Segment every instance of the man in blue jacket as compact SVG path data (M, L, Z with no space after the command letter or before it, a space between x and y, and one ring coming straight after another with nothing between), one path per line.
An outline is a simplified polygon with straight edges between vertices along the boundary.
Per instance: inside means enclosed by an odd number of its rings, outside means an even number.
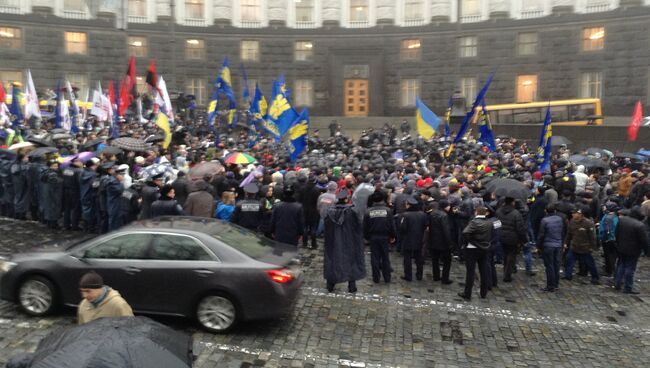
M537 244L541 249L545 268L547 283L546 287L541 290L545 292L552 292L558 289L560 276L559 277L561 253L562 254L563 241L566 234L566 228L564 219L556 213L556 209L554 204L549 204L546 208L546 217L543 218L540 224L537 241Z

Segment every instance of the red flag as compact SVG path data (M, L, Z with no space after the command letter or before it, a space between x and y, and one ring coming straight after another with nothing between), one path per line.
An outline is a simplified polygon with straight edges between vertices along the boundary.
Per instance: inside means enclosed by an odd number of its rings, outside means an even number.
M156 71L155 60L156 59L151 59L150 62L148 71L146 77L146 82L152 89L157 91L158 89L158 79Z
M114 108L115 98L115 94L113 81L111 79L109 82L108 92L108 96L111 106L111 108Z
M635 141L637 138L638 131L641 125L643 118L641 101L637 101L632 119L629 126L628 131L628 141Z
M133 98L137 93L136 71L135 58L131 55L129 62L128 68L126 74L126 89L129 100L130 103L133 99Z
M3 84L1 80L0 83L0 103L5 103L6 101L6 92Z
M127 109L130 105L132 100L128 97L132 96L128 93L128 81L123 81L121 82L120 91L120 106L118 106L120 116L124 116Z

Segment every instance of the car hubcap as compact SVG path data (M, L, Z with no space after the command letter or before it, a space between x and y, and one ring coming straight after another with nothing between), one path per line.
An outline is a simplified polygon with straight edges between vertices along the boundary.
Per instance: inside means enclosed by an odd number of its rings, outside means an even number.
M219 296L211 296L203 299L198 307L197 313L198 319L203 326L215 330L225 330L233 324L235 319L235 308L231 301L226 298Z
M21 305L27 310L33 313L38 314L46 312L50 307L52 303L52 293L48 286L42 282L37 280L29 280L21 286L19 297Z

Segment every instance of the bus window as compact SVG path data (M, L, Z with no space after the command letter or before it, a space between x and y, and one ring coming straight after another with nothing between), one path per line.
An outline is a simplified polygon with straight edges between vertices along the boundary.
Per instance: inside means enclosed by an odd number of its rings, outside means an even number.
M538 124L542 122L540 108L531 108L529 109L518 109L513 111L514 117L514 124Z
M513 124L514 120L513 119L512 110L501 110L497 112L498 116L498 124Z
M587 116L595 115L595 104L583 104L577 105L569 106L569 121L576 121L587 120Z
M552 106L551 109L551 121L554 122L563 122L568 121L568 111L567 106Z

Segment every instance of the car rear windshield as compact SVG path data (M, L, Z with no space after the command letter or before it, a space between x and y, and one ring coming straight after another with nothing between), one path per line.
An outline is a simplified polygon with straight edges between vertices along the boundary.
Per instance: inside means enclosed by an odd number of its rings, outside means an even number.
M233 226L223 226L218 233L213 233L212 236L217 239L225 243L235 249L254 259L260 259L272 252L276 243L269 239L258 235L244 228Z

